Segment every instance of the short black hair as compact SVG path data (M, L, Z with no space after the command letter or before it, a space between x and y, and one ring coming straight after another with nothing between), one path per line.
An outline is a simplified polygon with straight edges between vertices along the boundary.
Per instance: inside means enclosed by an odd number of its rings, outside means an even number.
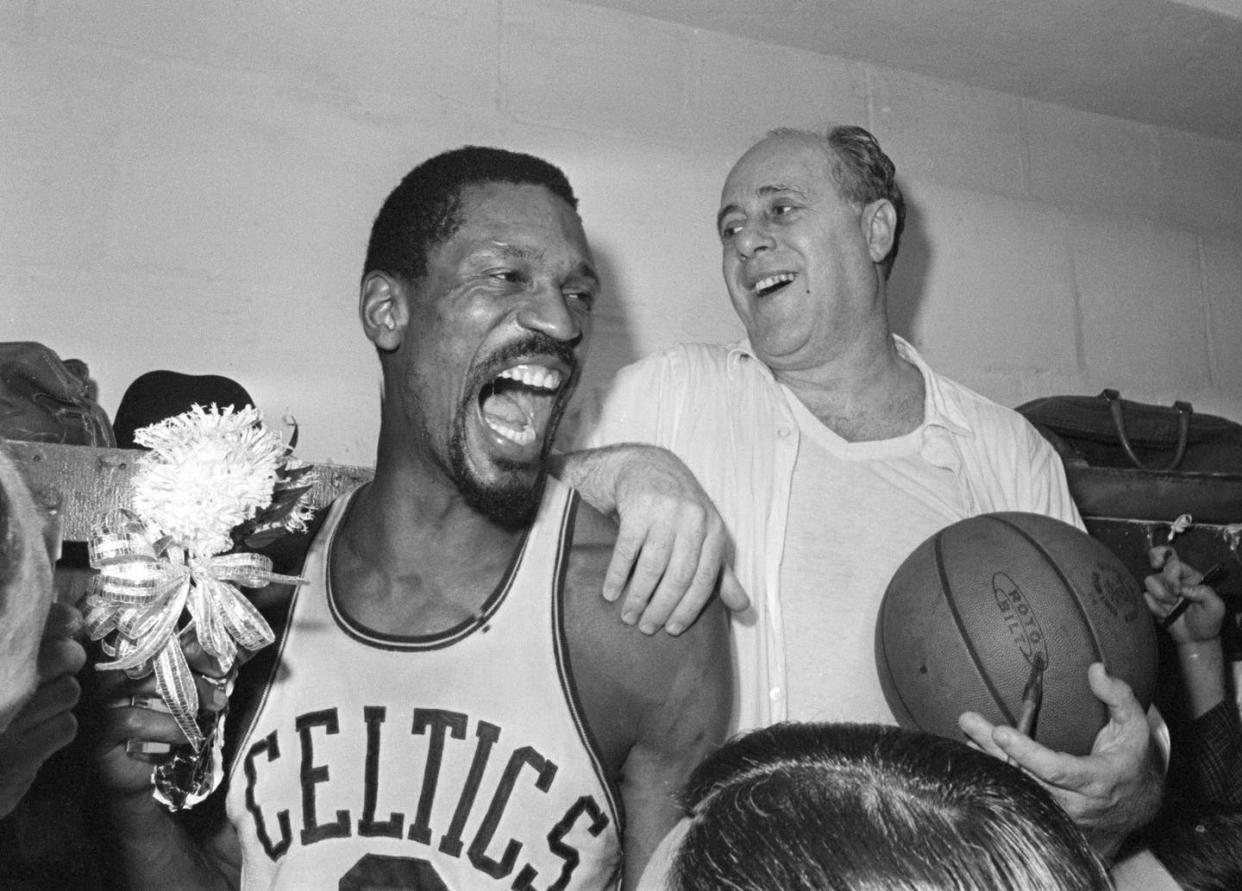
M412 283L426 274L428 253L455 233L461 224L460 206L462 191L467 186L496 182L542 185L577 210L577 199L565 174L549 162L531 155L491 147L465 146L432 157L412 169L386 199L373 224L363 271L363 278L375 271L385 272Z
M799 891L846 888L927 888L988 891L999 888L1038 888L1047 891L1105 891L1111 887L1105 870L1081 832L1044 789L1018 769L958 741L895 727L864 724L785 723L764 728L729 741L695 769L682 796L692 821L675 854L667 886L674 889L725 888L748 891L777 888Z

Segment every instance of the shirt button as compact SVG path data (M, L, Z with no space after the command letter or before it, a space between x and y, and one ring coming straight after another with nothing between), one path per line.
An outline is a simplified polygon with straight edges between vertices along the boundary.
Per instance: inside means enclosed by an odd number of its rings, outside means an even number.
M778 687L773 687L770 691L770 697L772 701L779 702L783 697L783 691Z
M792 434L791 428L785 426L781 426L777 432L779 437L783 438L787 438Z

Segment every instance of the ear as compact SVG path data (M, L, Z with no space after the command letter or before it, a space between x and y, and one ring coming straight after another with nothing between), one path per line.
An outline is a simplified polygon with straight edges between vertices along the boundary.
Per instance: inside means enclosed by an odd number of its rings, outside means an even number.
M863 209L861 220L862 231L868 247L870 258L874 264L882 262L892 250L897 218L896 210L888 199L879 199L866 205Z
M383 272L372 272L364 278L360 290L359 315L366 335L382 352L396 349L401 345L405 328L409 318L408 296L406 283Z

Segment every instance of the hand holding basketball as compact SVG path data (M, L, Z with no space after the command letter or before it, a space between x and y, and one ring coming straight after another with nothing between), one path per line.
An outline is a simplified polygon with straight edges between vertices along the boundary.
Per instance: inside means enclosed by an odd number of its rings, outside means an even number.
M959 717L959 726L974 746L1017 765L1039 780L1089 838L1099 854L1110 857L1129 833L1150 820L1159 808L1163 789L1163 773L1152 739L1151 729L1145 712L1125 682L1109 676L1100 662L1091 666L1088 675L1091 690L1108 709L1109 720L1095 738L1091 752L1081 757L1051 750L1008 726L995 726L978 713L968 712Z
M918 548L897 571L885 596L876 630L877 665L888 702L900 722L952 737L964 732L973 744L1022 768L1040 780L1085 831L1100 854L1110 855L1126 834L1148 819L1159 805L1162 783L1146 713L1154 688L1156 664L1155 632L1136 580L1115 555L1080 529L1044 516L1022 513L997 513L974 517L946 527ZM1043 666L1043 694L1030 735L1015 730L1034 666Z
M990 723L1017 726L1035 676L1042 675L1042 692L1030 735L1051 750L1084 756L1094 751L1097 733L1113 718L1088 681L1088 666L1103 661L1111 675L1126 682L1143 709L1150 702L1155 683L1156 653L1154 628L1134 577L1114 554L1077 527L1042 515L1010 512L980 515L949 525L920 545L897 570L884 596L876 629L877 668L887 702L900 724L951 737L958 736L958 716L967 711L977 712Z

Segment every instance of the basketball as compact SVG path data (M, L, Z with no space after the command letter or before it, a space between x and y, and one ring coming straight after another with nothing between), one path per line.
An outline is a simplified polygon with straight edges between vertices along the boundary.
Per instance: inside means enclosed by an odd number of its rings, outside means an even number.
M1138 581L1107 547L1067 523L1037 514L1006 512L980 515L946 527L918 547L896 571L884 595L876 628L876 660L886 701L901 725L961 739L957 718L964 711L976 711L994 723L1018 726L1025 694L1037 664L1042 667L1042 697L1029 735L1049 748L1077 755L1089 754L1095 736L1108 720L1107 708L1090 691L1086 670L1092 662L1102 661L1110 674L1127 682L1144 709L1150 704L1156 681L1156 636Z

